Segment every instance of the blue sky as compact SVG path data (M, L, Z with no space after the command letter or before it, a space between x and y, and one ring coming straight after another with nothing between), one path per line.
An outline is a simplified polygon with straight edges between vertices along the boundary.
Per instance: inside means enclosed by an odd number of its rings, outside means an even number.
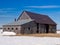
M21 12L25 10L38 13L47 15L54 20L57 24L57 29L60 29L60 0L0 0L0 26L8 23L14 21L15 18L19 18L18 17L21 13Z

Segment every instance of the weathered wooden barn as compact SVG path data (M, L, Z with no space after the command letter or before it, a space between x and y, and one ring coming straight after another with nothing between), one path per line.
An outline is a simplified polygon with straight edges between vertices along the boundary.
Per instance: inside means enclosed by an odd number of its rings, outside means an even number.
M56 25L57 25L49 16L41 14L39 14L27 11L23 11L21 15L19 16L17 20L11 23L4 25L3 26L3 31L12 31L18 34L21 34L19 33L24 34L31 34L35 33L33 34L38 33L56 33Z

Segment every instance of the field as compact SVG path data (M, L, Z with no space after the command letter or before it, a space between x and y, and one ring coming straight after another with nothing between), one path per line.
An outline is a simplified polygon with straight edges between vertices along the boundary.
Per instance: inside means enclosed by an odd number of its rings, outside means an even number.
M59 37L60 39L60 34L59 34L47 33L49 34L43 33L45 34L18 34L15 36L29 36L40 37Z
M60 31L55 32L57 33L46 33L34 34L18 34L15 36L29 36L40 37L59 37L60 39Z

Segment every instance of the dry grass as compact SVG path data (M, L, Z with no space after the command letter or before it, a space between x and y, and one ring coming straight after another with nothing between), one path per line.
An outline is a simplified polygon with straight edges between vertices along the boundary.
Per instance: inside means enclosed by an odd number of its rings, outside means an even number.
M41 37L60 37L60 34L48 33L49 34L44 33L46 34L18 34L15 36L30 36Z

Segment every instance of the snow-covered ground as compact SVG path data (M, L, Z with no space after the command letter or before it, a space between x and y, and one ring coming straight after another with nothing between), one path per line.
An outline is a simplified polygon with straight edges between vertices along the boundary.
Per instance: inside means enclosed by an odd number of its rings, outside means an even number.
M8 32L4 32L4 33L2 33L2 31L0 31L0 45L60 45L60 38L57 38L57 37L31 37L31 36L2 36L2 34L11 34L11 32L8 33ZM59 32L60 33L60 32ZM13 34L13 33L12 34Z
M12 37L8 36L0 36L0 45L60 45L60 38L48 37L34 37L22 36L10 36Z

